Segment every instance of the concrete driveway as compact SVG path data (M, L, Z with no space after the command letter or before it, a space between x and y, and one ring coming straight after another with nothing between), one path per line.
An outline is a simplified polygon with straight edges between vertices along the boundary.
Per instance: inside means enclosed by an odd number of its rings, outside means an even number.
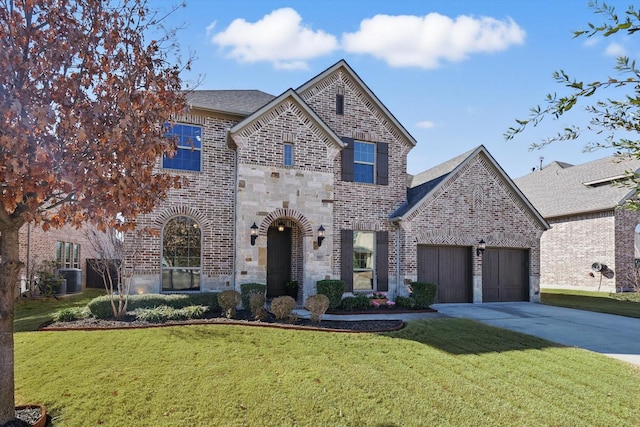
M457 304L436 304L432 306L441 314L456 317L471 319L499 327L543 338L563 345L579 347L632 363L640 365L640 319L559 307L527 302L507 303Z

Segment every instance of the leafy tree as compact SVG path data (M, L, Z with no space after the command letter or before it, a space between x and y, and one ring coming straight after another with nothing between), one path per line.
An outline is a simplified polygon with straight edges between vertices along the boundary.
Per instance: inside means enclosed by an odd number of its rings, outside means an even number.
M557 83L564 85L569 91L567 95L547 94L545 105L532 108L528 119L516 120L517 125L508 129L504 136L507 140L511 140L530 125L537 126L544 118L549 116L556 119L568 112L581 101L588 103L592 96L604 92L609 95L620 96L620 99L607 98L590 103L584 107L591 117L588 125L584 127L573 125L565 128L554 136L548 138L537 144L533 144L532 148L538 148L557 141L575 140L587 132L605 136L601 142L590 142L586 144L586 149L613 148L620 154L630 154L640 159L640 141L635 137L640 130L640 71L635 61L623 56L618 58L614 67L620 77L607 77L601 81L585 82L569 76L564 70L554 72L553 77ZM640 30L640 15L631 4L621 17L616 13L615 8L604 3L600 4L596 1L590 1L588 6L597 14L605 16L605 22L600 25L588 24L588 29L574 31L574 37L591 37L595 35L610 37L620 32L632 35ZM640 192L640 174L628 172L629 184L635 187L636 193ZM640 201L630 201L629 208L640 209Z
M175 142L163 137L162 125L173 115L182 113L186 105L180 78L181 67L171 63L170 58L175 51L175 32L165 30L157 40L146 40L149 34L158 34L163 17L148 8L144 0L0 0L0 257L0 425L14 417L13 309L16 283L20 269L18 231L25 223L31 222L45 229L70 224L78 227L88 221L102 231L115 225L119 214L130 228L136 215L147 212L173 188L181 186L181 180L158 171L154 166L161 155L175 153Z

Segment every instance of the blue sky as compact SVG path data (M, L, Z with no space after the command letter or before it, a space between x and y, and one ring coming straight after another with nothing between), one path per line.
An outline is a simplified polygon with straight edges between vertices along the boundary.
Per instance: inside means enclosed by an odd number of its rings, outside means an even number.
M542 126L529 129L512 141L504 141L503 133L519 119L526 118L531 107L542 103L548 92L567 93L550 76L558 69L587 82L616 76L615 61L620 54L636 59L640 50L637 40L623 34L607 38L573 38L572 31L585 28L589 22L600 24L605 17L593 13L586 0L477 0L471 1L437 0L237 0L230 1L186 0L187 5L170 16L167 25L184 27L177 34L182 53L193 52L195 59L191 72L183 74L189 82L202 78L198 89L258 89L277 96L289 88L296 88L341 59L345 59L386 106L419 142L408 155L408 172L415 174L483 144L513 179L526 174L534 167L556 160L578 164L610 155L612 151L600 150L584 154L584 142L597 140L597 135L581 141L555 143L541 150L530 151L530 145L556 133L569 124L585 124L590 117L580 109L558 120L545 119ZM149 6L167 11L176 2L169 0L151 0ZM630 2L608 1L622 17Z

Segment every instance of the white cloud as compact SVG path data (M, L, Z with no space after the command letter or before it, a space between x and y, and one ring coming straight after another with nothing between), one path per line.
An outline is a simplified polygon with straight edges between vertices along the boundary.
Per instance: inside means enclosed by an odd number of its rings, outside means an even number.
M217 24L217 21L214 21L206 27L206 32L207 36L208 36L212 33L215 28Z
M358 31L354 33L345 33L342 37L343 48L349 52L370 54L387 62L392 67L418 67L427 69L438 67L442 61L460 61L466 59L471 54L481 52L495 52L504 50L512 45L524 43L525 31L512 20L501 21L490 17L475 18L463 15L453 19L434 12L424 16L403 15L399 16L379 15L363 20Z
M611 42L606 48L604 52L605 55L614 57L627 56L627 52L625 48L625 47L620 44L615 42Z
M416 124L417 127L426 129L435 127L435 123L433 121L425 120L426 121L421 121L417 123Z
M230 49L229 56L243 62L271 62L276 68L287 69L298 69L307 67L306 60L330 53L338 48L338 42L336 37L321 30L314 31L303 24L301 16L292 8L283 8L273 11L254 23L247 22L243 19L236 19L224 30L214 35L211 40L220 47Z

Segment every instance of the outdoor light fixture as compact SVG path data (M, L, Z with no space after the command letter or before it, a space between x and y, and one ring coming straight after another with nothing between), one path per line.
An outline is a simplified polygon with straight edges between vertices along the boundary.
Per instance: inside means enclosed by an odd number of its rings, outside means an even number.
M325 230L323 226L321 225L318 229L318 231L317 244L319 248L322 244L322 243L325 238Z
M255 222L254 222L250 229L251 245L254 246L255 244L255 242L258 237L258 227Z
M277 227L279 232L283 232L285 230L285 226L284 222L280 221L282 222L279 222Z
M476 252L477 256L481 256L484 251L485 251L486 247L486 243L482 238L478 243L477 251Z

